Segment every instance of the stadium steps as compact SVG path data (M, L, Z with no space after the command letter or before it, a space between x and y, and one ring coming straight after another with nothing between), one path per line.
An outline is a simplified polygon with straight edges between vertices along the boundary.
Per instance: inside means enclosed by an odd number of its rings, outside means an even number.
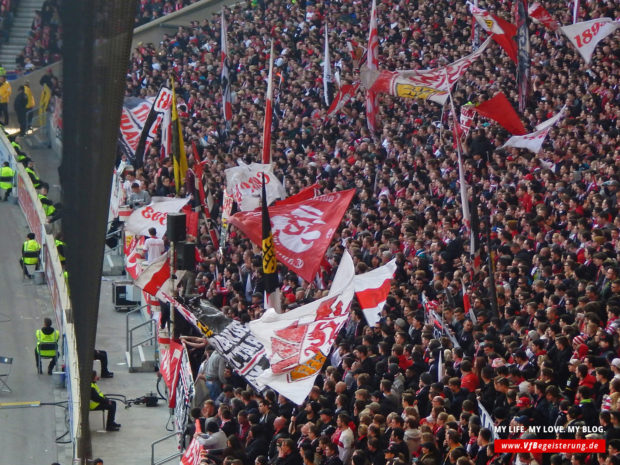
M16 70L15 58L19 55L25 46L30 35L31 25L35 15L35 10L40 10L44 0L20 0L9 33L9 43L0 45L0 62L8 72Z

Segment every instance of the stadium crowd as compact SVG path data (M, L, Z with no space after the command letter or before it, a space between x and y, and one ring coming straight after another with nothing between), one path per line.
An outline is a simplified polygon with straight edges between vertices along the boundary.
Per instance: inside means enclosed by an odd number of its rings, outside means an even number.
M328 252L331 269L322 269L322 284L328 288L342 252L350 251L359 274L397 257L398 270L379 325L368 327L357 305L306 403L298 407L272 391L253 393L210 347L199 372L208 387L209 397L193 412L210 434L196 437L210 453L204 460L222 460L229 465L275 464L280 465L394 465L402 463L477 465L495 464L620 465L620 335L619 216L620 123L618 82L620 55L618 31L597 46L589 67L563 36L531 23L532 92L522 119L529 131L567 105L569 114L553 128L538 155L519 149L497 150L510 135L498 125L479 118L466 141L465 172L481 226L482 262L480 270L471 263L468 232L463 227L454 144L447 111L433 102L380 97L379 132L374 136L367 130L362 91L337 116L326 119L322 77L324 27L328 24L332 63L343 84L358 81L359 72L347 45L367 43L370 2L275 0L262 5L238 4L226 10L234 114L229 130L223 123L221 105L220 16L199 20L164 37L160 44L141 44L132 54L127 81L127 96L154 96L171 73L176 83L190 168L197 162L194 152L206 163L205 180L215 199L212 218L220 218L225 168L260 159L270 41L275 42L273 160L290 196L318 181L323 193L355 187L357 193ZM471 52L471 17L464 2L394 1L378 1L379 63L385 69L422 69L443 66ZM229 316L245 323L262 313L261 261L259 251L234 228L220 255L203 226L197 240L200 258L195 284L184 291L207 298ZM601 426L601 433L561 433L560 438L605 438L609 449L602 454L511 454L495 451L494 440L509 437L553 438L555 434L507 433L496 426ZM457 105L485 101L501 89L516 107L515 66L499 47L492 45L472 66L452 91ZM126 175L129 188L135 181L150 195L174 195L171 161L160 159L157 140L142 165ZM304 282L282 267L280 275L285 307L292 308L322 295L321 285ZM580 20L620 16L618 3L596 0L581 3ZM437 334L426 323L422 295L435 305L453 338ZM571 10L564 1L550 0L543 5L562 24L572 23ZM511 3L492 0L479 5L510 20ZM180 191L198 203L192 171ZM483 422L480 405L490 414L494 426ZM464 292L468 294L473 314L465 312ZM205 343L194 342L201 357ZM497 289L492 293L491 272Z
M35 69L52 63L61 59L61 55L62 41L61 40L62 30L60 22L59 0L45 0L42 5L40 10L35 10L35 16L32 23L30 35L26 45L23 50L16 58L17 70L27 73L31 72Z

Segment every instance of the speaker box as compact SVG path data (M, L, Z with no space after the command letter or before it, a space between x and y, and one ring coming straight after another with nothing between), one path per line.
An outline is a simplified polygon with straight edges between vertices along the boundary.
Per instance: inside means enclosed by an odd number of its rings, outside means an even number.
M195 243L180 242L175 244L176 264L176 270L182 270L195 271Z
M166 234L169 241L174 242L180 242L186 240L186 217L185 213L168 213L167 218L167 230Z

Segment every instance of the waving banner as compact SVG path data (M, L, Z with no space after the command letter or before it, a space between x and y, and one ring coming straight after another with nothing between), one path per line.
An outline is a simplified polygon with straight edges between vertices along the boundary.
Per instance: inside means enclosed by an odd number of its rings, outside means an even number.
M563 27L559 28L567 37L583 58L588 65L594 50L597 44L606 37L614 32L620 25L620 23L614 21L610 18L600 18Z
M396 258L385 265L360 275L354 277L354 284L355 294L369 326L374 327L375 324L380 321L381 312L384 306L391 287L391 281L397 268L396 263Z
M527 132L519 117L506 97L501 91L492 98L475 106L474 109L479 114L495 121L512 134L523 135Z
M471 64L481 55L488 46L491 40L490 36L475 52L444 67L428 70L375 71L363 68L361 74L362 83L366 88L378 93L386 93L394 96L408 98L419 98L425 100L430 100L443 105L448 98L449 92L452 87L466 71Z
M125 225L125 230L132 234L148 236L148 231L152 226L156 229L158 237L162 237L166 233L167 225L167 214L173 212L178 212L190 199L186 198L152 197L151 204L135 210L129 217Z
M354 97L359 87L359 82L354 84L347 84L342 86L336 94L329 108L327 113L327 117L333 116L339 113L342 108Z
M469 3L470 11L475 19L482 29L489 33L494 41L504 49L513 62L517 63L517 47L516 43L513 39L517 31L514 25L494 15L483 9L477 7L473 4Z
M277 199L286 199L286 192L284 188L273 172L271 164L266 164L252 163L249 165L245 164L242 160L238 160L239 166L227 169L225 171L227 182L226 188L229 195L231 195L241 211L245 211L257 209L260 205L262 180L264 175L267 202L270 206Z
M319 269L321 261L342 218L355 193L353 189L323 195L295 203L277 204L269 208L273 240L278 261L310 283ZM234 215L230 218L230 223L237 227L257 246L262 246L261 210L256 210L249 212L241 212Z
M170 89L162 86L154 100L145 123L137 146L135 150L135 156L134 167L139 167L143 165L144 156L148 153L153 140L157 136L157 132L161 123L164 118L164 114L168 112L170 108L172 100L172 93Z
M517 29L517 48L518 52L517 61L517 71L516 76L518 92L518 109L522 114L526 107L530 89L531 66L529 33L528 24L529 24L526 5L527 0L516 0L515 17L515 21Z
M133 97L129 97L124 99L121 116L120 131L118 143L120 151L124 154L134 163L136 149L140 141L141 135L152 106L152 97L150 100Z
M278 314L272 309L268 309L261 318L249 323L251 332L263 345L270 362L270 368L264 371L259 380L297 404L301 404L309 393L327 357L338 334L349 317L349 312L354 293L353 280L354 276L354 267L352 259L346 251L342 258L331 288L327 296L283 314Z
M539 23L548 29L552 31L556 31L560 26L559 24L543 6L539 2L535 2L528 5L528 14L532 19L534 23Z
M527 149L534 153L538 153L552 126L556 124L564 115L566 105L556 115L540 124L536 127L536 131L529 134L512 136L501 148L514 147Z

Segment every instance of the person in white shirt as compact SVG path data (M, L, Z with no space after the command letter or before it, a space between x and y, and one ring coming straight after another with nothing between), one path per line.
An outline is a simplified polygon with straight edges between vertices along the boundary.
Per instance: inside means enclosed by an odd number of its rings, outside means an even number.
M150 237L144 241L144 247L146 254L146 263L152 263L158 258L166 252L164 242L162 239L157 238L156 229L152 227L149 230Z
M195 437L199 444L203 447L208 450L218 450L223 449L227 447L227 438L225 433L221 431L219 427L215 421L209 421L206 425L206 434L195 433Z

